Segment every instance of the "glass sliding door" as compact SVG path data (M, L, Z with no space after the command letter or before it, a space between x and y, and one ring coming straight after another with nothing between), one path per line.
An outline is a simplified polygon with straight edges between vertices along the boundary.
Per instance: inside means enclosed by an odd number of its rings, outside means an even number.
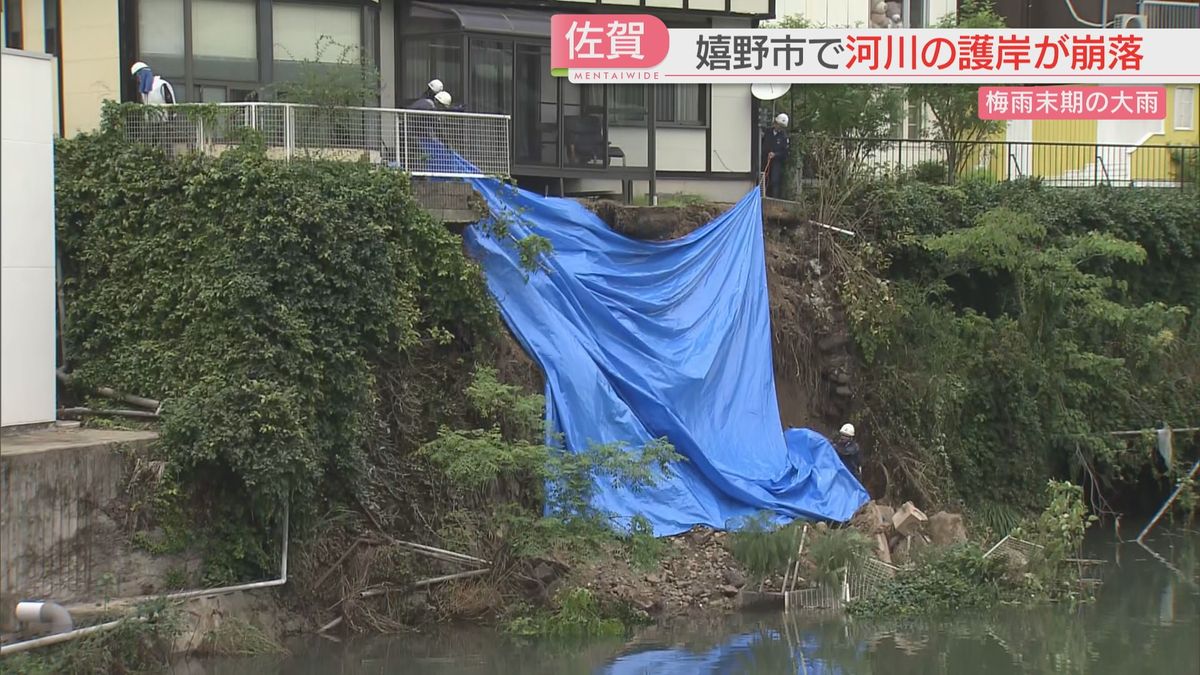
M515 110L513 114L515 157L516 162L556 166L558 161L558 126L557 121L558 79L551 75L549 46L519 44L516 48Z
M470 39L470 94L467 101L461 101L469 111L484 113L511 114L513 110L513 92L514 88L513 69L513 43L478 39Z
M442 81L445 89L453 98L455 103L462 103L466 93L463 83L462 71L463 65L463 40L458 34L425 38L404 38L402 64L401 90L397 97L397 105L401 107L407 106L421 96L430 80L437 79Z
M562 93L563 125L561 131L565 155L562 165L570 167L604 168L608 165L608 144L606 124L605 97L606 87L599 85L578 85L561 78Z
M654 89L653 85L630 84L626 85L608 85L608 98L609 104L607 134L609 145L609 165L620 167L647 167L649 163L649 148L648 97Z

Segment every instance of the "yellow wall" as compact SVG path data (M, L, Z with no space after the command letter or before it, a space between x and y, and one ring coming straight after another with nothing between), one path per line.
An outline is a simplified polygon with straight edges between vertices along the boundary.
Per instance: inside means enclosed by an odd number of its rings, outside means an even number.
M62 84L65 134L69 136L93 129L99 124L102 102L106 99L120 100L120 79L126 68L120 63L118 11L116 0L61 0Z
M1032 152L1033 175L1050 177L1057 176L1082 169L1094 163L1096 153L1095 148L1090 145L1066 145L1038 146L1034 145ZM1097 136L1097 122L1093 120L1038 120L1033 123L1032 140L1036 143L1083 144L1095 144Z
M22 0L22 35L23 49L29 51L42 52L46 51L45 46L44 2L37 0Z
M1132 179L1140 181L1171 180L1175 178L1175 166L1170 157L1172 150L1146 146L1181 145L1194 146L1200 145L1200 84L1192 85L1167 85L1167 105L1166 118L1163 124L1164 133L1151 135L1144 145L1132 153L1130 169ZM1175 94L1178 87L1190 87L1193 91L1193 114L1190 129L1175 129Z

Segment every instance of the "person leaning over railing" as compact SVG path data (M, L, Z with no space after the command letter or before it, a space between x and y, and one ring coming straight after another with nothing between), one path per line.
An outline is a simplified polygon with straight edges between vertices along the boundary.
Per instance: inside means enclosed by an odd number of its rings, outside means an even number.
M401 167L406 170L411 171L422 169L428 170L426 143L438 137L438 115L432 113L448 111L453 103L451 95L444 90L418 99L407 107L420 113L409 115L406 127L408 131L408 165Z

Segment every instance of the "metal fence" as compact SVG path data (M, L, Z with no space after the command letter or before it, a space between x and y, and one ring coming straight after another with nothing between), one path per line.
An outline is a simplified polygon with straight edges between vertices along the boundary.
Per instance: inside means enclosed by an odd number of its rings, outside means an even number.
M246 140L248 132L258 132L266 146L268 156L288 160L303 158L364 161L392 166L416 176L437 177L510 176L510 119L508 115L438 112L359 107L323 107L282 103L229 103L213 105L142 106L125 110L121 125L129 140L161 147L173 155L192 151L215 155ZM469 166L453 160L447 153L433 152L430 141L436 141L463 159Z
M898 568L873 557L867 557L856 572L843 578L840 585L817 584L813 587L784 592L785 609L808 610L842 610L846 603L865 598L874 594L886 585L898 572Z
M1200 4L1189 2L1150 0L1143 0L1139 5L1139 13L1145 15L1147 28L1178 28L1191 29L1200 28Z
M1036 178L1048 185L1067 187L1089 187L1093 186L1178 188L1195 189L1200 185L1196 159L1200 154L1200 146L1158 145L1119 145L1058 142L952 141L894 139L843 138L826 140L818 146L802 149L802 178L809 182L827 180L832 175L844 177L847 173L872 173L905 176L931 182L952 183L971 177L1001 181Z

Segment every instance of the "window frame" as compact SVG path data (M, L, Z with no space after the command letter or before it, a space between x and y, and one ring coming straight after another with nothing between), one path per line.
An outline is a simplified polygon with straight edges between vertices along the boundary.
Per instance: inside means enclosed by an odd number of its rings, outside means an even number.
M1177 85L1173 93L1173 110L1172 129L1175 131L1196 131L1195 121L1197 105L1197 99L1198 87L1193 86ZM1189 90L1191 99L1190 104L1191 108L1190 113L1185 120L1186 126L1179 126L1180 117L1179 110L1180 97L1179 94L1183 90Z
M196 77L192 27L192 0L181 0L183 15L184 45L184 71L182 81L171 81L182 102L197 102L201 86L220 86L254 91L269 94L270 86L275 84L273 11L276 5L295 5L353 7L358 6L359 46L377 69L380 65L379 40L369 32L378 29L380 8L377 0L357 0L353 3L336 0L253 0L255 7L255 34L258 65L256 78L252 80L236 80ZM121 22L129 36L122 46L123 62L130 63L141 59L139 17L141 1L128 0ZM134 86L124 84L130 78L122 78L122 90L134 95ZM121 72L126 73L128 68L124 66Z
M665 88L671 87L665 91L675 91L674 87L693 86L700 88L698 99L700 120L695 122L667 119L661 116L662 104L656 105L656 118L655 123L657 128L708 129L711 123L711 84L677 84L635 85L631 84L630 87L643 87L648 91L654 91L656 95ZM641 120L630 122L623 121L619 119L611 122L611 126L642 126L646 124L647 120ZM647 108L648 101L643 98L642 109ZM609 108L611 113L612 107L610 102Z

